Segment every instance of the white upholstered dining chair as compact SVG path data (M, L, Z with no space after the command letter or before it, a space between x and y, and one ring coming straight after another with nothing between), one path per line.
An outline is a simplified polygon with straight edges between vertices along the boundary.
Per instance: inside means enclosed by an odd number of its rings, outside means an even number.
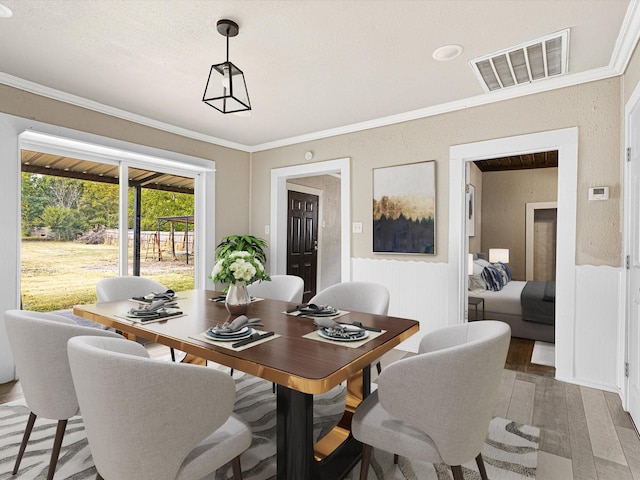
M320 305L329 305L341 309L380 315L387 315L390 298L390 294L388 290L385 286L371 282L342 282L331 286L321 291L309 300L309 303ZM381 371L381 364L379 360L376 364L378 375Z
M137 343L124 340L89 337L77 337L68 342L69 361L90 449L98 474L97 479L176 480L196 480L207 476L231 461L235 480L241 480L240 454L249 448L252 439L251 430L239 417L232 413L236 396L234 381L227 375L217 370L195 365L157 361L148 357L146 349Z
M157 293L166 291L167 287L153 280L144 277L134 276L123 276L119 277L113 277L100 280L96 285L97 303L123 300L134 297L144 296L153 292Z
M388 289L382 285L371 282L358 282L354 281L335 284L319 292L309 300L309 303L313 303L317 305L329 305L343 309L381 315L387 315L390 297Z
M395 362L385 368L378 379L378 388L358 406L352 421L352 433L363 445L360 480L366 480L373 446L395 454L396 464L398 455L431 463L445 463L451 467L454 480L463 480L462 464L475 459L482 479L488 480L481 454L501 380L510 340L510 328L506 323L495 321L478 321L444 328L428 334L421 341L418 355Z
M124 300L134 297L142 297L151 293L159 293L167 291L167 287L155 281L148 278L136 276L120 276L103 279L97 282L96 287L97 303ZM170 347L170 353L172 361L176 362L176 354L174 349Z
M30 412L26 427L13 470L14 475L18 473L19 467L37 417L58 420L57 428L49 465L47 479L51 480L54 475L68 419L80 413L71 374L67 354L67 342L70 338L81 335L89 335L122 339L116 333L96 328L80 326L64 316L54 314L20 310L7 310L5 314L6 329L24 397Z
M304 282L302 278L294 275L271 275L271 281L263 281L255 282L247 287L250 296L290 302L294 302L298 303L302 302L304 286Z

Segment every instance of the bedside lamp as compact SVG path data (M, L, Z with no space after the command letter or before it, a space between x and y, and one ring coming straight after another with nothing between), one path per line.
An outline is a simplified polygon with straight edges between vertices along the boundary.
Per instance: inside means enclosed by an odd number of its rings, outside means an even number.
M507 264L509 263L509 249L495 248L497 249L489 249L489 262L494 263L499 262Z

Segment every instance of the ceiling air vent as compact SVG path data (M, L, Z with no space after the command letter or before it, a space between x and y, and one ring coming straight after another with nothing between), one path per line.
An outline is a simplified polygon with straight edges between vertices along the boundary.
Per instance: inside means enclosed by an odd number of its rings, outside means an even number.
M568 57L569 28L534 41L487 55L470 61L470 65L485 91L489 92L532 82L567 73Z

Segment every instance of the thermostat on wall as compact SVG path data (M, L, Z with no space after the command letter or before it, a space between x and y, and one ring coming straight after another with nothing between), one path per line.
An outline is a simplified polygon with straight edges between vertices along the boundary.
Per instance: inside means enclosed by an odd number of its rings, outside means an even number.
M609 200L609 187L589 187L589 200Z

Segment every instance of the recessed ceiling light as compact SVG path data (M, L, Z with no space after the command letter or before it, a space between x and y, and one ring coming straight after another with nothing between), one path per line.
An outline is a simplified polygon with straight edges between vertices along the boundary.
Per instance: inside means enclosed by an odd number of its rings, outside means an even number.
M2 4L0 4L0 18L9 18L13 16L13 13L9 8Z
M433 58L438 61L446 61L451 60L459 56L463 50L463 46L453 44L440 47L433 52Z

